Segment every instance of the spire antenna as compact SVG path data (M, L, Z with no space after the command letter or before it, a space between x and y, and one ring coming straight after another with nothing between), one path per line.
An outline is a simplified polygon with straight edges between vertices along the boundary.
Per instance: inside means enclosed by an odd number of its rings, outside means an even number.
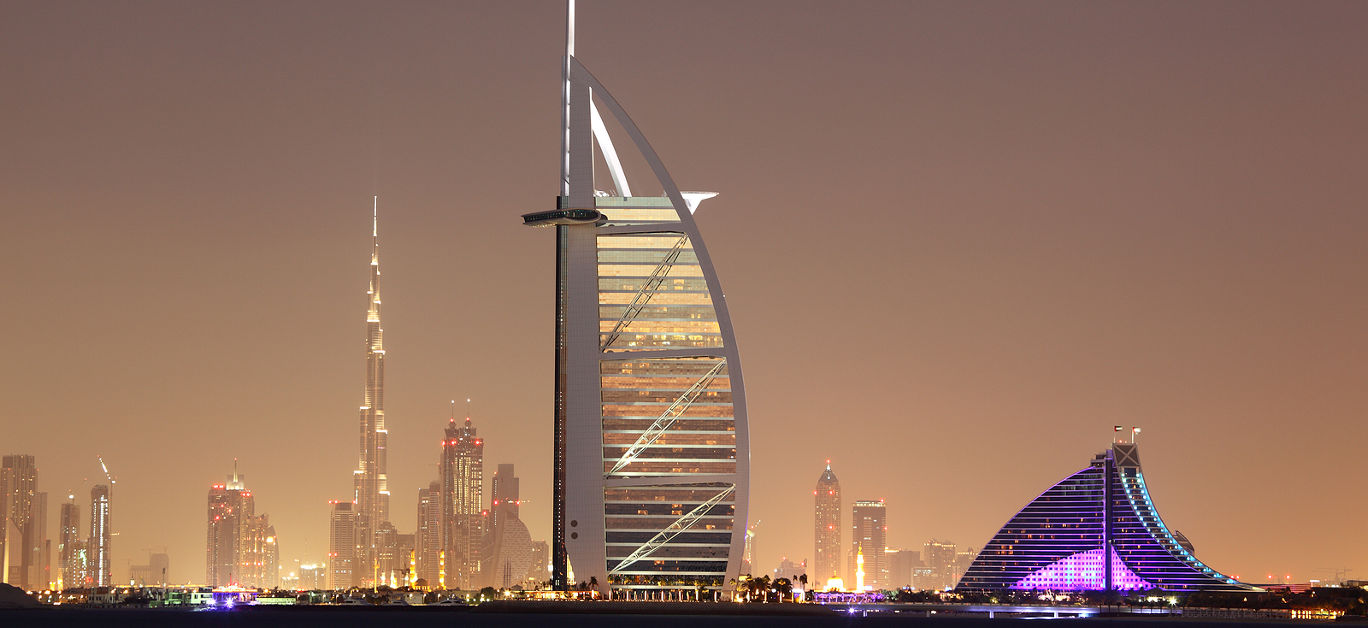
M574 57L575 6L575 0L567 0L567 19L566 24L567 28L566 43L566 57Z

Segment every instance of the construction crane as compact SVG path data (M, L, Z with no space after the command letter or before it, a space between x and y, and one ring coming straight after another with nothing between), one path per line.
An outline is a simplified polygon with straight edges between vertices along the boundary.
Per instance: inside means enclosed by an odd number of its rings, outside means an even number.
M115 479L109 471L106 464L103 460L101 456L97 456L97 460L99 461L101 468L110 484L110 492L112 497L113 488L116 483Z
M1334 574L1327 583L1337 585L1342 584L1353 571L1351 568L1315 568L1314 572L1330 572Z
M105 462L103 461L102 456L97 455L97 459L110 485L108 495L111 501L114 490L114 486L116 485L116 480L109 471ZM119 532L112 530L112 520L111 525L110 536L118 536Z

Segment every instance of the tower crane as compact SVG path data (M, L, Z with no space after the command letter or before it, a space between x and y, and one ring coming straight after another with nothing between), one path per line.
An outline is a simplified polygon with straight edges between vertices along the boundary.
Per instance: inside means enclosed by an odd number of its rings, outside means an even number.
M117 483L115 478L109 471L106 464L103 460L102 456L97 455L97 459L110 485L109 492L109 499L112 500L112 497L116 483ZM116 531L112 530L112 520L110 535L115 537L120 534Z

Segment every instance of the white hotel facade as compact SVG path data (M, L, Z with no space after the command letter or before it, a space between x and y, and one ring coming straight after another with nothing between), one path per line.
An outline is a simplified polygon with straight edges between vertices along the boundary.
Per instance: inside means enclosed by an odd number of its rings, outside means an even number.
M564 590L585 582L616 598L719 596L739 573L746 530L749 470L748 430L741 365L722 289L692 214L701 201L715 194L681 192L640 131L604 87L574 56L572 0L563 73L563 142L561 187L556 209L524 215L525 225L554 227L557 245L555 446L552 559L553 585ZM611 115L649 167L662 196L634 196L603 116ZM610 174L613 191L594 189L595 148Z

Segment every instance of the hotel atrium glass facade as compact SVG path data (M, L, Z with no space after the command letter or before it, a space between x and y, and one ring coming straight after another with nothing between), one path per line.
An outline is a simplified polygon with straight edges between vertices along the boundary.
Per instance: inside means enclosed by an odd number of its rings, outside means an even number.
M1096 456L1090 465L1057 483L1023 508L988 542L955 588L962 590L1036 590L1069 591L1100 590L1231 591L1258 590L1219 573L1202 563L1169 531L1152 504L1134 443L1115 443L1112 448Z
M614 99L573 56L567 55L565 69L565 137L562 188L555 210L524 215L525 225L553 226L557 231L556 456L553 512L552 581L557 588L596 582L600 591L618 598L715 596L738 574L744 541L748 470L744 395L734 338L717 278L692 215L698 203L712 194L680 192L647 142ZM659 196L633 196L599 113L601 107L611 114L651 168L662 191ZM614 189L611 193L594 188L594 150L608 165Z

